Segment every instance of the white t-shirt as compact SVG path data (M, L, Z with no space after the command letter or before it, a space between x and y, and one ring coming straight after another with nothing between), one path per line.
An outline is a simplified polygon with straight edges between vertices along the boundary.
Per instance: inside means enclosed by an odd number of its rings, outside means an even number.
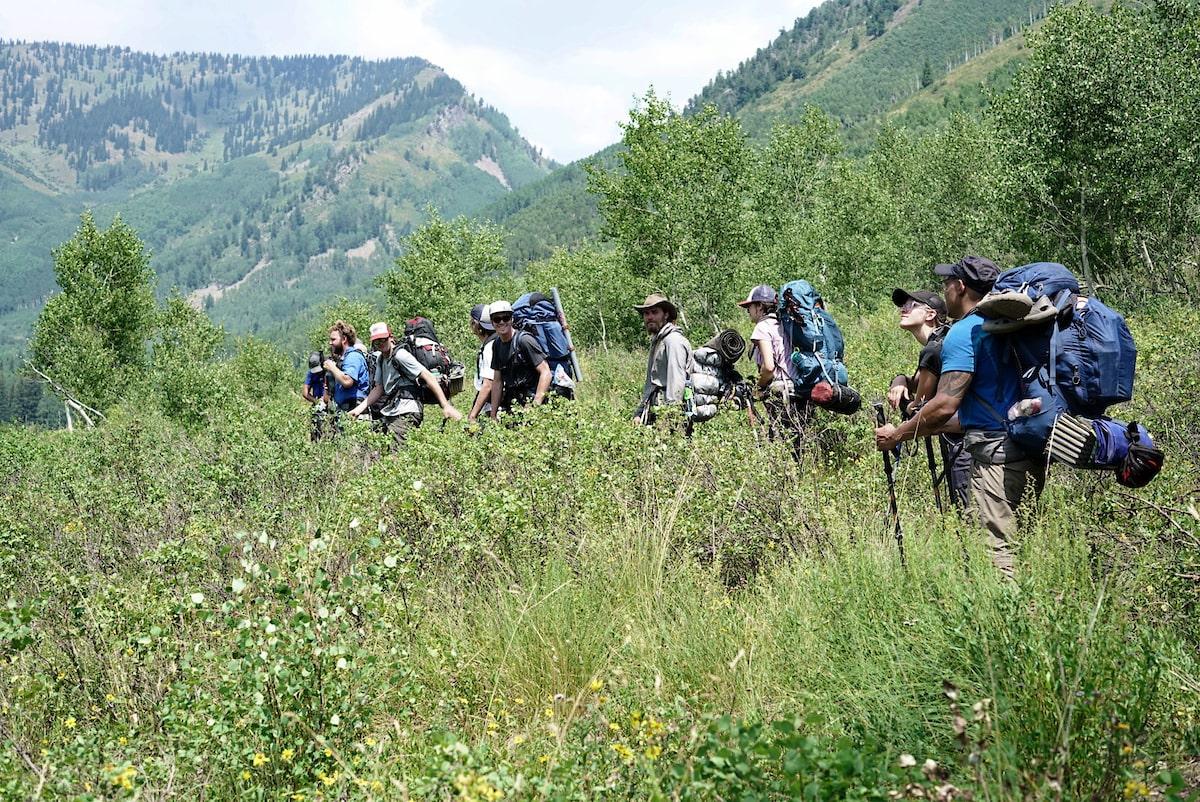
M482 391L483 381L494 379L494 371L491 365L493 348L496 338L495 334L487 340L478 352L474 385L476 392Z

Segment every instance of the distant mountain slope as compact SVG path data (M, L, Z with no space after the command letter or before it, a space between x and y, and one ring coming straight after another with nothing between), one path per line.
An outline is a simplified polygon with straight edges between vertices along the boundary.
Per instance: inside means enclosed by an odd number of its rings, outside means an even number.
M981 87L1002 87L1010 78L1021 57L1025 29L1043 18L1047 7L1014 0L826 0L732 70L720 73L684 107L687 114L711 102L726 113L738 115L751 135L766 136L772 125L799 119L808 104L819 106L842 124L842 136L851 152L864 151L873 140L881 122L888 120L920 130L940 125L955 110L978 110L987 101ZM574 244L597 230L600 222L588 217L597 207L582 189L585 184L581 167L583 160L482 211L514 232L509 247L514 259L544 257L553 246Z
M119 212L148 241L163 289L177 285L235 331L268 331L335 292L360 290L395 256L398 239L424 219L424 206L434 204L447 214L471 213L546 175L555 166L519 136L503 114L471 97L457 81L419 57L373 61L337 56L254 58L217 54L154 55L122 49L47 43L0 42L0 213L0 275L0 352L21 340L53 283L49 250L70 235L80 211L93 207L102 223Z

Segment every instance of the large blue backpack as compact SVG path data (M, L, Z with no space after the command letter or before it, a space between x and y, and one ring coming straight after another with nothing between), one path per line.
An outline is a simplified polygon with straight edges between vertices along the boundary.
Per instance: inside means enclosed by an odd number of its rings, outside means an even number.
M520 296L513 305L513 322L515 327L534 336L545 353L552 373L561 365L568 376L574 377L570 356L570 347L553 301L538 291Z
M999 276L991 292L1017 291L1026 293L1035 302L1044 296L1052 304L1055 313L1052 318L1003 334L992 333L1004 339L1020 373L1025 398L1039 398L1042 411L1006 422L1012 440L1031 453L1043 452L1056 422L1063 413L1098 419L1111 405L1131 400L1136 364L1136 346L1123 317L1095 298L1081 297L1078 280L1062 264L1035 263L1007 271ZM985 331L995 327L985 322Z
M780 289L777 314L786 349L789 354L789 370L799 396L807 396L818 382L824 380L833 385L847 385L848 373L844 363L844 341L840 329L829 314L817 305L819 297L810 283L805 280L796 280L786 284Z

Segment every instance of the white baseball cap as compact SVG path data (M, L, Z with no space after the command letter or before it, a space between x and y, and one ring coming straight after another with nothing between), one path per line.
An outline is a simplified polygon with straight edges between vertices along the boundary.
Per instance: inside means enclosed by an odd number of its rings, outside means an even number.
M507 313L511 315L513 311L511 304L507 301L503 300L498 300L487 306L487 312L490 318L494 317L496 314Z
M386 322L378 322L370 325L369 336L370 341L373 342L378 339L383 339L391 336L390 330Z

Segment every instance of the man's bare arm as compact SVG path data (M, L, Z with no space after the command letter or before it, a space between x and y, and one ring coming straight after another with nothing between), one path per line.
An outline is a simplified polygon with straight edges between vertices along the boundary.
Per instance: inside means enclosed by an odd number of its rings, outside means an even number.
M893 436L898 442L938 433L944 425L950 421L957 412L962 400L970 386L973 376L972 372L950 371L942 374L939 380L936 394L920 410L917 415L900 425Z

